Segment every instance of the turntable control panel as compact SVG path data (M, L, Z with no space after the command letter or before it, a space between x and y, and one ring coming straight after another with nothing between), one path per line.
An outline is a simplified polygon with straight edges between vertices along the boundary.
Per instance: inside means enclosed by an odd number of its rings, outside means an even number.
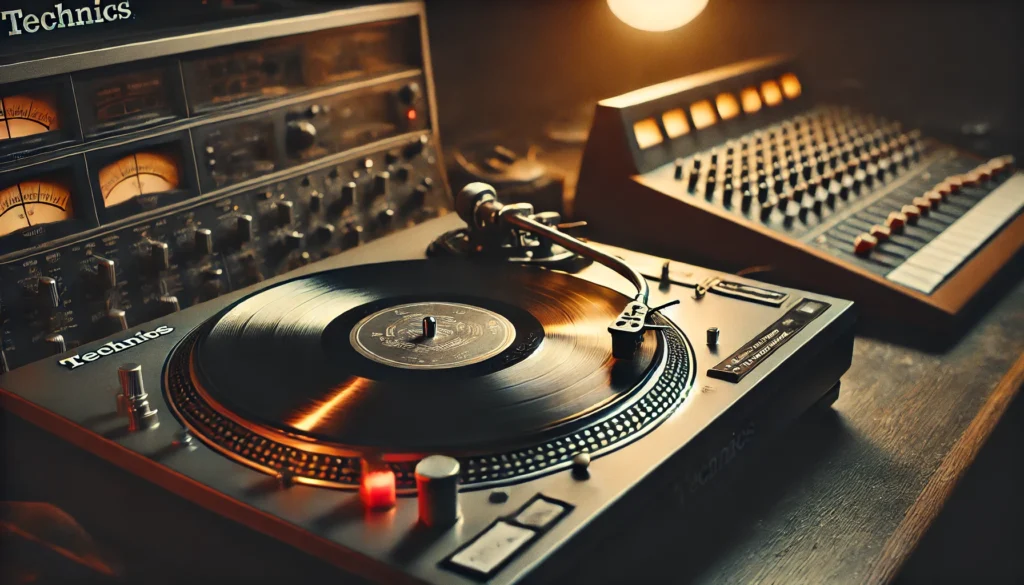
M273 277L447 212L450 198L440 156L422 6L415 2L331 11L300 18L287 27L281 22L209 32L201 42L168 36L154 41L155 54L140 62L128 46L90 53L50 56L45 66L30 61L0 65L0 201L0 373Z

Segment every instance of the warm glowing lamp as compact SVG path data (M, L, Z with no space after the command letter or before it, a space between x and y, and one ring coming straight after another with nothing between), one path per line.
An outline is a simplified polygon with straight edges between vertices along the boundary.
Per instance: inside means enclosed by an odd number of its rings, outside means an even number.
M676 29L688 23L703 11L709 0L607 0L611 11L622 21L628 25L644 31L666 31Z

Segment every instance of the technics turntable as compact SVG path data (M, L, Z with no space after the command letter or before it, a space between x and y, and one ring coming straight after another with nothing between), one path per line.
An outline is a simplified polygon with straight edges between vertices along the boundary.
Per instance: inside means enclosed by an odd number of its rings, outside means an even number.
M583 553L649 504L686 499L752 443L773 434L811 406L833 402L852 355L854 311L849 301L779 287L574 239L558 228L559 218L524 204L502 205L491 188L476 182L462 190L455 203L458 211L304 268L297 275L276 278L0 376L8 433L19 446L9 454L8 484L68 496L58 502L90 531L99 525L105 541L121 558L127 579L229 578L233 582L301 581L317 565L378 581L443 584L561 582ZM78 470L75 490L53 488L53 468ZM236 559L256 531L271 545ZM297 548L324 561L294 562ZM160 521L162 510L184 510Z

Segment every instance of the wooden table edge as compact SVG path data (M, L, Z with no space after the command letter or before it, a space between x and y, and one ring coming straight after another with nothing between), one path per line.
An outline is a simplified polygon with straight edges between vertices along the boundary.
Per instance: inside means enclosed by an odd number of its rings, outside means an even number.
M963 433L942 461L895 530L888 538L869 576L864 583L883 584L893 581L906 561L916 548L927 530L935 520L957 484L971 465L1013 399L1024 385L1024 354L1022 354L1002 378Z

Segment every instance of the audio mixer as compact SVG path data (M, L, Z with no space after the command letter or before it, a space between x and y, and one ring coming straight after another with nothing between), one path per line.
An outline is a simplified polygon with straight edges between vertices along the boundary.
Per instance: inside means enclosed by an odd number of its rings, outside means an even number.
M788 283L851 297L867 312L925 325L943 326L951 323L983 285L1013 258L1024 242L1024 174L1015 174L1012 156L983 160L886 119L841 106L815 103L796 62L786 57L770 57L741 63L653 86L599 102L583 160L575 209L579 218L588 222L594 238L669 257L710 262L729 270L763 265L778 270Z
M420 2L371 5L151 39L79 52L33 56L0 63L0 349L0 373L253 284L446 212L450 198L441 165L424 15Z

